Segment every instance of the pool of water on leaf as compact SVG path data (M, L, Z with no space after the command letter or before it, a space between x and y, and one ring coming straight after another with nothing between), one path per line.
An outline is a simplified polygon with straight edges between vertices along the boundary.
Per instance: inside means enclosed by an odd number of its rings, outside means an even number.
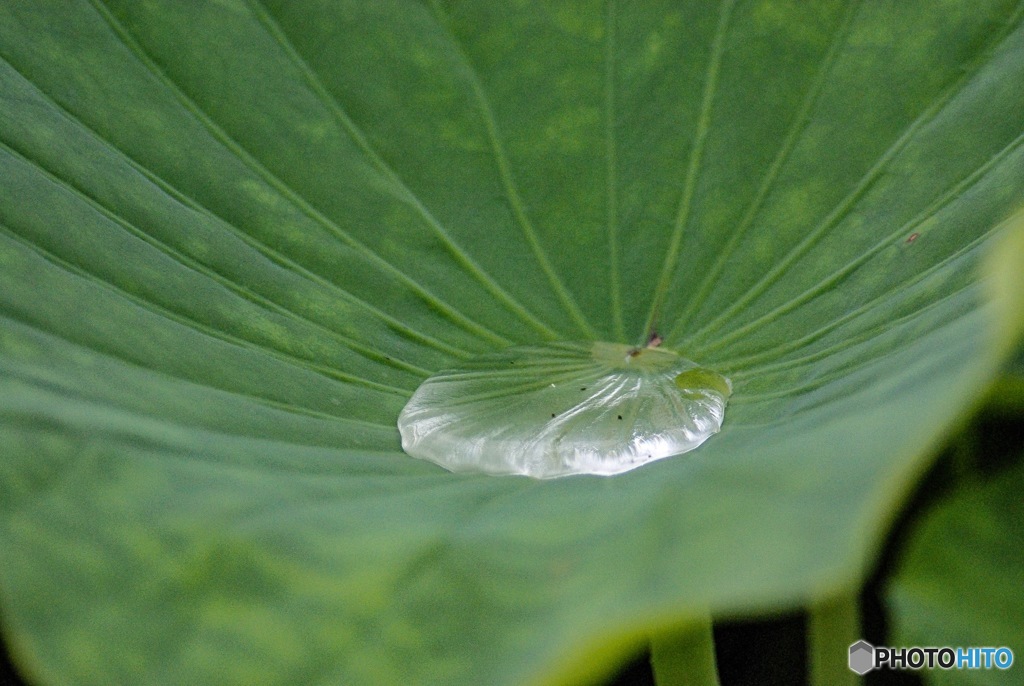
M497 475L523 475L543 479L582 474L615 475L651 462L695 449L721 428L732 387L728 379L667 349L600 343L559 343L513 347L469 360L458 368L440 372L423 381L397 419L404 450L413 457L429 460L453 472L473 472Z

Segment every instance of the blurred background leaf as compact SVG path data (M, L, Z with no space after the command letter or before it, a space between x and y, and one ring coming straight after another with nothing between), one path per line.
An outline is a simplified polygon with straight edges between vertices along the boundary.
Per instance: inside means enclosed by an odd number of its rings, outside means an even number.
M1024 506L1020 495L1024 486L1024 462L1020 462L993 478L968 485L931 509L915 527L898 570L890 585L888 597L892 610L894 645L1009 647L1018 658L1024 650L1024 633L1020 619L1024 616L1024 600L1021 593L1024 570ZM922 674L928 684L1006 684L1014 680L1021 666L1015 663L1009 672L997 669L961 670L934 670Z

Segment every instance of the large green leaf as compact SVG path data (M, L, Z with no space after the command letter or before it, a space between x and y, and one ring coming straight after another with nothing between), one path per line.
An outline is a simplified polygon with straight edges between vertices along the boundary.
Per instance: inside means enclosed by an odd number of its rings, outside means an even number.
M750 612L812 600L857 582L900 498L927 463L928 449L984 388L1017 318L985 305L978 261L1002 221L1024 203L1024 9L1011 1L616 3L223 0L216 2L0 2L0 440L0 611L15 659L43 683L516 683L597 676L648 636L707 613ZM457 475L401 454L394 419L421 379L472 354L551 339L638 342L652 325L688 358L728 374L735 388L722 433L694 452L612 478L574 477L554 481Z

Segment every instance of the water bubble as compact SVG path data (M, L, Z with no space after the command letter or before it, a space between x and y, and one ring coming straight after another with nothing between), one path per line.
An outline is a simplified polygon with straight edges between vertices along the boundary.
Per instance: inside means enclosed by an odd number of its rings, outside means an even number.
M650 462L694 449L720 429L731 388L729 379L665 349L606 343L556 343L538 346L520 346L472 359L459 368L440 372L424 381L399 415L398 425L404 450L414 457L430 460L452 471L526 475L540 479L580 474L615 475Z

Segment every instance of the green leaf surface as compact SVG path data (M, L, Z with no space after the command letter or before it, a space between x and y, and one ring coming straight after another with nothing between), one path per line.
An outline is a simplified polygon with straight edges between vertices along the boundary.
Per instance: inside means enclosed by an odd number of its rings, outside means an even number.
M1024 7L1011 1L626 3L229 0L203 3L71 0L0 4L0 616L17 663L39 683L572 683L602 675L647 637L711 613L753 612L832 595L857 581L901 498L928 462L928 450L984 389L1018 328L1021 303L1005 288L989 308L979 259L1024 198ZM684 356L728 376L735 386L723 431L698 450L615 477L528 478L455 475L401 453L395 418L421 380L472 355L551 339L642 343L652 328ZM1020 252L1004 256L1000 273L1020 276Z
M986 483L970 484L933 509L915 529L902 562L888 589L889 604L892 609L894 645L916 645L966 647L1009 647L1014 653L1014 663L1009 670L934 670L923 674L928 684L1004 684L1019 681L1021 668L1019 661L1024 653L1024 598L1020 593L1024 566L1024 503L1020 497L1024 484L1024 463Z

